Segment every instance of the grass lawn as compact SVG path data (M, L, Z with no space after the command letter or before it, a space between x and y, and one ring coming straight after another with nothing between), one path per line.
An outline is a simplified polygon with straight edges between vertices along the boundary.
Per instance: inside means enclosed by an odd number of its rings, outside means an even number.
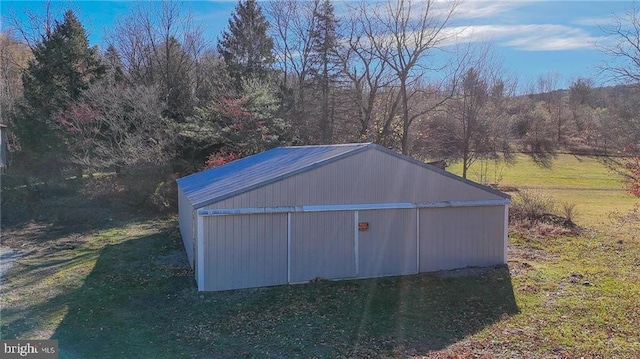
M514 164L505 166L501 165L496 168L491 162L488 167L488 171L481 171L482 166L478 162L469 169L469 179L481 182L482 177L486 178L485 182L525 189L539 190L555 199L558 206L563 202L576 204L577 213L575 223L590 227L605 227L610 223L609 214L614 211L627 211L640 201L625 191L625 187L619 176L613 173L596 157L579 156L560 154L550 167L543 167L531 161L527 155L519 154ZM460 175L462 172L461 163L455 163L447 170Z
M200 293L196 290L192 271L188 268L174 220L127 224L111 229L94 232L74 249L68 249L69 241L55 239L59 251L35 250L12 270L3 294L2 338L53 338L59 340L62 358L167 358L308 357L375 356L379 353L438 350L517 312L507 268L494 268L471 280L463 277L442 277L423 275L362 281L322 282L305 285L214 293Z
M405 357L458 358L640 358L640 288L640 224L635 220L620 226L609 214L615 210L625 214L638 200L626 194L617 180L594 160L561 155L551 169L539 168L522 157L516 165L505 169L501 184L541 189L558 199L577 203L577 224L589 228L579 236L534 237L512 233L508 266L467 275L465 271L357 281L323 282L264 289L198 293L177 231L175 218L150 219L118 218L87 224L30 222L3 229L3 243L26 252L9 272L2 286L1 338L51 338L59 340L62 358L330 358Z

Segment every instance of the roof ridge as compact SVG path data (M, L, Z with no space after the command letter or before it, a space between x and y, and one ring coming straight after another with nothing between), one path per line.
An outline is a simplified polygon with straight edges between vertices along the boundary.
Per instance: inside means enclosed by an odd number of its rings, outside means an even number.
M319 144L315 145L287 146L281 146L276 148L290 148L288 149L297 148L310 148L331 147L358 147L360 146L365 147L374 144L373 142L365 142L361 143L354 143L332 144Z

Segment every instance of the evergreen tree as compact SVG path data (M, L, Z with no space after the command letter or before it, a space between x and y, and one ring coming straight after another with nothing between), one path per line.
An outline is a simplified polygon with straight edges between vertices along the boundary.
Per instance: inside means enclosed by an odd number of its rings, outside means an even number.
M207 108L198 108L195 115L189 118L189 122L179 125L180 133L180 142L190 143L189 147L197 152L192 155L195 161L204 154L207 158L206 166L210 167L220 165L234 159L248 156L281 145L288 145L292 143L292 129L288 122L277 116L280 105L280 99L275 95L277 92L276 85L272 82L255 79L244 80L242 84L243 91L235 98L226 98L218 103L212 102Z
M316 25L311 34L312 50L311 58L312 66L312 74L321 92L319 125L322 144L331 142L333 118L332 112L330 109L330 91L337 75L339 60L336 53L337 43L337 37L336 28L338 24L334 14L333 3L329 0L324 0L317 6L314 15L316 19Z
M123 83L126 79L124 72L124 66L122 61L120 55L117 50L113 45L109 45L109 46L103 56L103 62L105 65L105 71L106 75L112 79L117 83Z
M228 29L224 31L218 45L218 51L223 57L237 89L241 90L242 79L259 78L264 78L268 72L269 67L274 61L273 52L273 39L267 35L269 25L260 7L255 0L240 0L229 22Z
M90 48L85 30L73 11L68 10L65 14L62 22L56 22L52 31L48 32L33 50L34 59L30 61L23 75L24 99L15 116L15 131L19 138L22 150L33 159L38 159L57 164L65 157L64 134L55 121L55 116L66 108L68 104L77 99L90 83L104 74L105 68L98 60L97 47Z

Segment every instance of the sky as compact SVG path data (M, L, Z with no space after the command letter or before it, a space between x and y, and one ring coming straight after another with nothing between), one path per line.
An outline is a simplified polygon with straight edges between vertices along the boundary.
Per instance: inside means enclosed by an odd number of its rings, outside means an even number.
M527 86L539 77L551 74L559 79L558 85L565 88L578 77L591 77L599 84L607 83L598 73L598 65L607 58L598 50L597 44L605 44L612 39L606 37L601 28L612 25L612 14L621 14L633 4L629 1L601 1L579 0L553 1L541 0L467 0L459 6L455 20L450 22L451 30L459 34L457 38L459 42L489 43L506 72L517 75L519 87ZM117 20L137 5L134 1L53 1L51 6L59 19L68 7L73 8L87 31L91 44L106 48L108 35L115 27ZM194 22L203 27L207 39L214 47L221 33L227 26L229 18L237 2L230 1L184 1L185 11L191 10ZM22 1L0 0L3 30L9 24L8 17L13 14L26 23L25 12L38 13L44 10L44 1ZM339 2L335 11L340 12Z

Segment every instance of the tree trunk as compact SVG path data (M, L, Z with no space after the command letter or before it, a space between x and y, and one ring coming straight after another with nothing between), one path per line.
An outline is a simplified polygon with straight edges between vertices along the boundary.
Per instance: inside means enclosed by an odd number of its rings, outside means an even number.
M402 112L403 130L401 142L402 148L402 154L408 155L408 147L409 139L408 141L409 133L409 113L408 96L406 86L406 80L404 77L401 81L401 90L403 113Z

